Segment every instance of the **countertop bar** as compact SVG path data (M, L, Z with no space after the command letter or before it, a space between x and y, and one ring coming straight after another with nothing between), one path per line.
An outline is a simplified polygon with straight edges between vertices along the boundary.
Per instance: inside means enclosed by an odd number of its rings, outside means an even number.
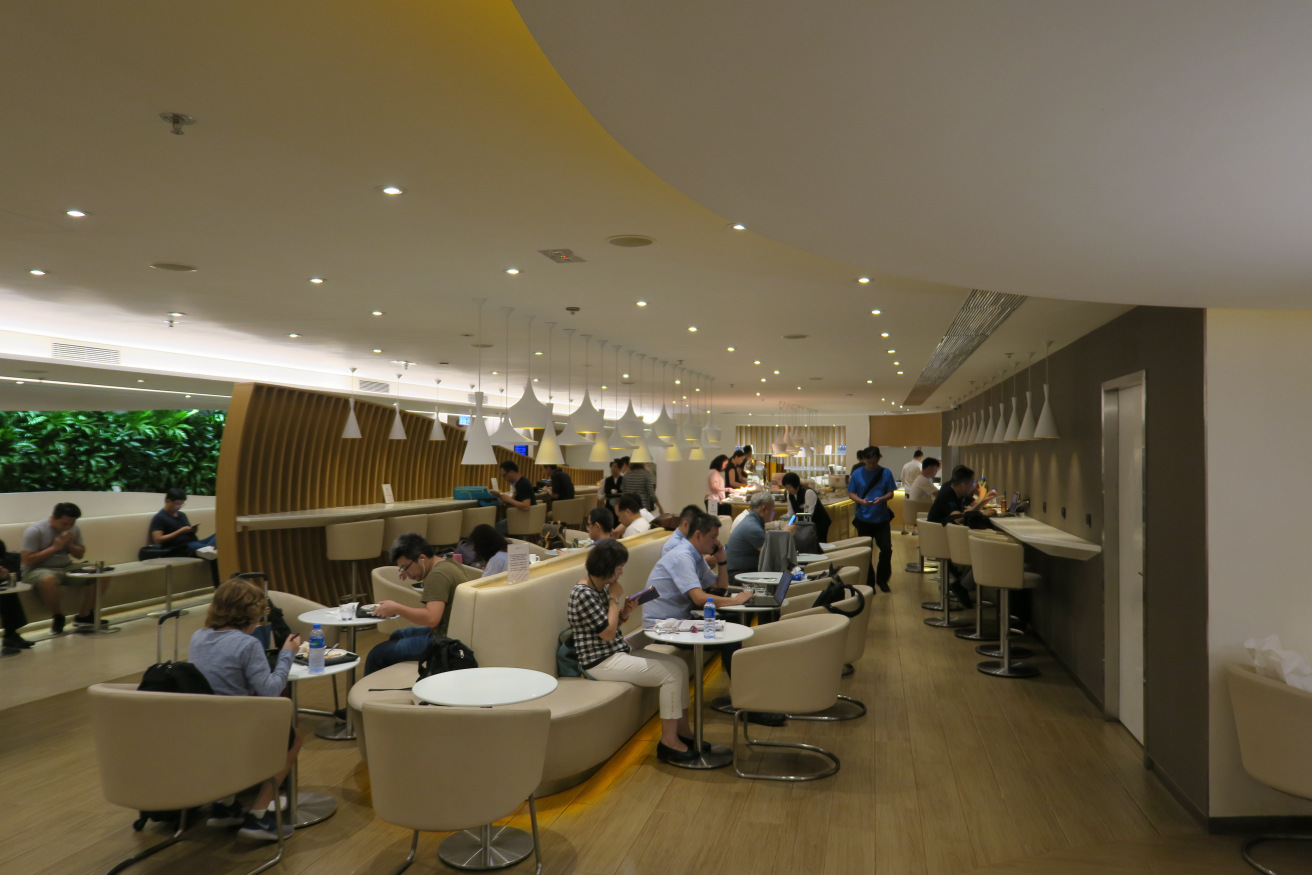
M1087 541L1035 519L1028 517L991 518L992 526L1024 543L1052 556L1084 561L1101 553L1102 549L1100 545Z
M477 506L477 502L450 498L434 498L398 502L391 504L378 503L365 505L300 510L256 515L238 516L236 522L239 531L302 528L306 528L359 520L422 513L433 513Z

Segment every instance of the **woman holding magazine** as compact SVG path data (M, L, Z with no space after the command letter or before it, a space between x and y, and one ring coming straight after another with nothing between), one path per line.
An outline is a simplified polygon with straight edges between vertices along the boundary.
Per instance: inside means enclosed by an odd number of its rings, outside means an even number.
M588 677L599 680L626 681L642 687L658 687L662 737L657 747L657 758L664 762L679 763L695 758L691 728L688 722L688 670L683 660L676 656L643 649L634 652L620 630L621 624L627 620L636 603L635 599L625 599L620 581L628 556L628 550L617 540L603 540L592 547L585 564L586 577L571 590L567 613L580 666Z

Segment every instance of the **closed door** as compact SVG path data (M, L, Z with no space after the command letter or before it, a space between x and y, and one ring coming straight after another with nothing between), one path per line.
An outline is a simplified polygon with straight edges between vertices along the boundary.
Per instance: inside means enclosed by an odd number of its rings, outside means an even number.
M1140 743L1144 743L1144 596L1143 555L1144 535L1143 512L1143 444L1144 386L1138 385L1118 390L1118 505L1117 509L1119 584L1119 719Z

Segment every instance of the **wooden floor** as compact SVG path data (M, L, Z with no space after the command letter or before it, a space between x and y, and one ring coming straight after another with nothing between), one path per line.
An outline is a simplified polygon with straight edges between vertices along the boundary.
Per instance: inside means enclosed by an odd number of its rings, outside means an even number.
M693 773L656 763L654 720L587 783L538 802L546 867L550 873L878 873L901 875L1084 873L1246 873L1235 838L1207 837L1141 764L1141 749L1119 725L1106 723L1066 675L1045 655L1035 660L1044 674L1032 680L1001 680L976 673L973 645L922 623L929 584L918 576L896 573L893 593L875 598L868 647L845 691L869 704L867 718L838 724L793 723L765 734L819 744L839 754L843 769L832 779L796 785L738 780L729 769ZM144 630L91 641L72 640L0 663L0 874L105 872L113 862L163 835L130 831L131 813L101 800L82 690L54 692L80 654L73 645L134 648L141 668L154 660L154 633ZM281 873L390 873L408 850L408 833L375 819L369 800L369 779L353 743L326 742L311 735L301 756L302 788L331 793L341 801L336 816L291 838ZM246 871L268 848L236 840L231 832L200 827L183 843L129 871L199 874ZM422 836L414 873L451 872L435 860L440 834ZM1312 870L1308 849L1275 846L1266 857L1295 871ZM53 694L39 700L12 705L5 691L31 689L45 674ZM302 704L321 708L330 702L327 682L302 685ZM730 742L731 721L711 712L707 733L714 742ZM725 680L715 665L709 671L708 696L725 690ZM898 569L914 539L895 537ZM315 720L303 717L302 728L312 732ZM509 821L527 826L526 812Z

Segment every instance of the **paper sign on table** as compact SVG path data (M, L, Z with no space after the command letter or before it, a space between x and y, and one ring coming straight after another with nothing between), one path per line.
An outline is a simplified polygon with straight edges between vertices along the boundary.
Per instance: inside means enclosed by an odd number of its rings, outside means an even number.
M507 581L511 583L520 583L525 582L529 579L530 559L530 546L526 543L515 543L509 545L507 549Z
M382 484L382 490L384 498L384 503L390 505L394 503L394 496L391 484Z

